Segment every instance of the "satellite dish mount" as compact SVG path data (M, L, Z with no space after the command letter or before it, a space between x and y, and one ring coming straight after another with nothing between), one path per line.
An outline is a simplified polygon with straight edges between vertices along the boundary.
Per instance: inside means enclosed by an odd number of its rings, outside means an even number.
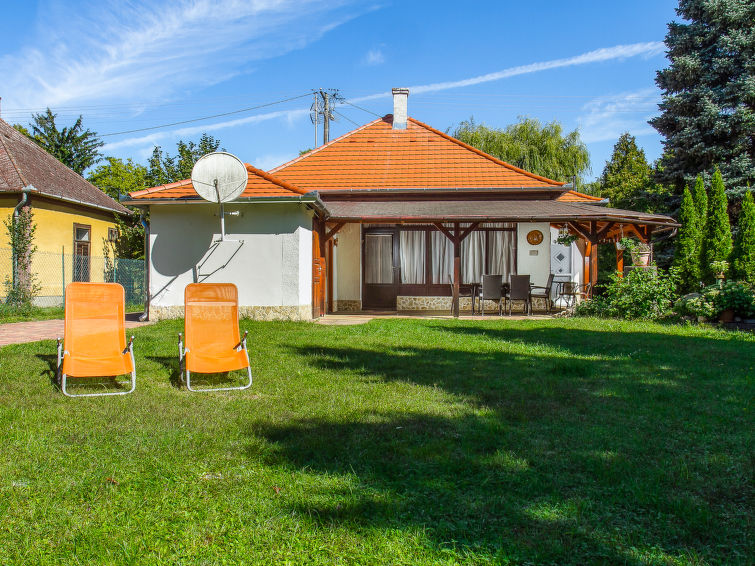
M192 170L191 180L194 188L198 195L207 201L219 204L220 210L220 241L227 241L225 235L225 218L224 203L232 201L239 197L247 186L248 173L243 163L234 155L224 152L213 152L202 157L196 162ZM238 215L238 212L232 212L228 215Z

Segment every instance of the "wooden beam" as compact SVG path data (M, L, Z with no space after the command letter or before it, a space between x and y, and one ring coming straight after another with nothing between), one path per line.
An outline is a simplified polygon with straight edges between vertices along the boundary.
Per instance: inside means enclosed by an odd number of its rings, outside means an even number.
M616 248L616 264L617 270L619 277L623 277L624 267L624 250Z
M616 224L613 222L608 222L604 227L597 232L596 236L596 240L599 241L603 239L609 232L613 227Z
M458 223L454 223L454 236L453 240L454 262L453 295L453 316L457 319L459 316L459 301L461 270L461 263L460 256L461 246L460 229Z
M459 241L463 241L470 233L478 227L480 223L478 222L474 222L476 223L473 223L462 232L459 238Z
M442 223L436 222L432 224L450 240L453 242L455 239L455 237Z
M593 239L589 231L582 226L575 222L570 222L568 222L569 229L571 229L579 235L583 237L587 242L592 243Z
M328 241L345 226L346 222L338 222L334 227L325 234L324 238L326 242Z

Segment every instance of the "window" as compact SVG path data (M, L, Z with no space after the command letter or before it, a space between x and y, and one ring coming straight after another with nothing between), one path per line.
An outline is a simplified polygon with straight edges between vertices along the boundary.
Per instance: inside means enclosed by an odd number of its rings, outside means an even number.
M86 225L74 224L73 228L74 236L73 276L73 281L82 282L88 282L90 279L90 252L91 226Z
M108 241L113 242L117 241L117 240L119 236L119 232L117 228L108 228Z

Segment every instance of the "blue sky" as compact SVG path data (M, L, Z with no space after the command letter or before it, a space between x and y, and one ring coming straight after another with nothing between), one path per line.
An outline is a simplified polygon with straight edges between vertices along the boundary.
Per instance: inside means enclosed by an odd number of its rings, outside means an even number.
M338 88L345 98L380 116L392 112L391 86L410 86L409 115L443 130L473 116L476 121L501 128L523 116L559 121L570 130L578 127L590 151L594 177L600 174L618 136L626 130L635 135L651 161L661 154L661 138L646 122L656 113L660 94L654 82L655 72L666 65L663 42L667 23L675 17L676 0L595 1L465 2L394 0L336 0L322 1L274 0L110 1L74 1L6 2L0 22L0 91L3 119L12 123L28 123L31 112L51 107L65 126L82 113L85 125L105 137L105 154L144 162L156 143L174 154L177 139L196 139L205 131L220 139L224 148L258 167L270 169L314 145L314 130L309 118L310 96L268 107L183 125L117 135L105 135L238 110L306 94L317 88ZM331 131L333 138L375 118L370 113L345 105Z

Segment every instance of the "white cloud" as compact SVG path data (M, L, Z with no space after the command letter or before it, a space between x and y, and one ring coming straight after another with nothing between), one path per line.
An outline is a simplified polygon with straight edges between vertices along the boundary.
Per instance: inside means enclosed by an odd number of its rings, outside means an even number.
M382 64L386 61L383 53L381 49L370 49L364 57L363 60L363 64L370 66L374 66Z
M492 73L458 81L435 83L410 87L411 94L428 93L470 86L525 74L540 72L553 69L626 58L636 56L652 56L663 52L664 44L660 42L648 42L597 49L577 56L513 67ZM122 147L144 145L160 139L173 138L207 131L208 132L255 122L283 117L290 121L304 117L309 113L309 109L297 109L265 113L238 119L174 130L126 139L106 145L102 150L106 152ZM392 96L390 92L382 92L349 100L356 103Z
M410 93L415 95L471 86L521 75L534 73L548 70L639 56L650 57L664 52L665 47L662 42L645 42L597 49L576 56L512 67L499 71L466 79L413 86L409 87ZM366 101L390 96L390 92L385 92L352 99L353 102Z
M598 97L590 101L583 106L583 113L578 119L581 136L584 142L589 143L612 140L616 140L623 132L628 132L637 137L657 132L646 122L657 113L657 106L661 99L660 92L653 87L636 91L620 93Z
M136 106L146 100L164 99L183 90L205 88L243 72L249 62L278 56L317 40L330 30L355 16L342 9L355 0L335 0L325 3L314 0L184 0L173 2L108 0L91 6L89 10L74 11L40 21L37 33L16 52L0 57L0 74L3 78L3 95L6 108L41 108L109 102L128 101ZM47 13L43 6L38 12Z

